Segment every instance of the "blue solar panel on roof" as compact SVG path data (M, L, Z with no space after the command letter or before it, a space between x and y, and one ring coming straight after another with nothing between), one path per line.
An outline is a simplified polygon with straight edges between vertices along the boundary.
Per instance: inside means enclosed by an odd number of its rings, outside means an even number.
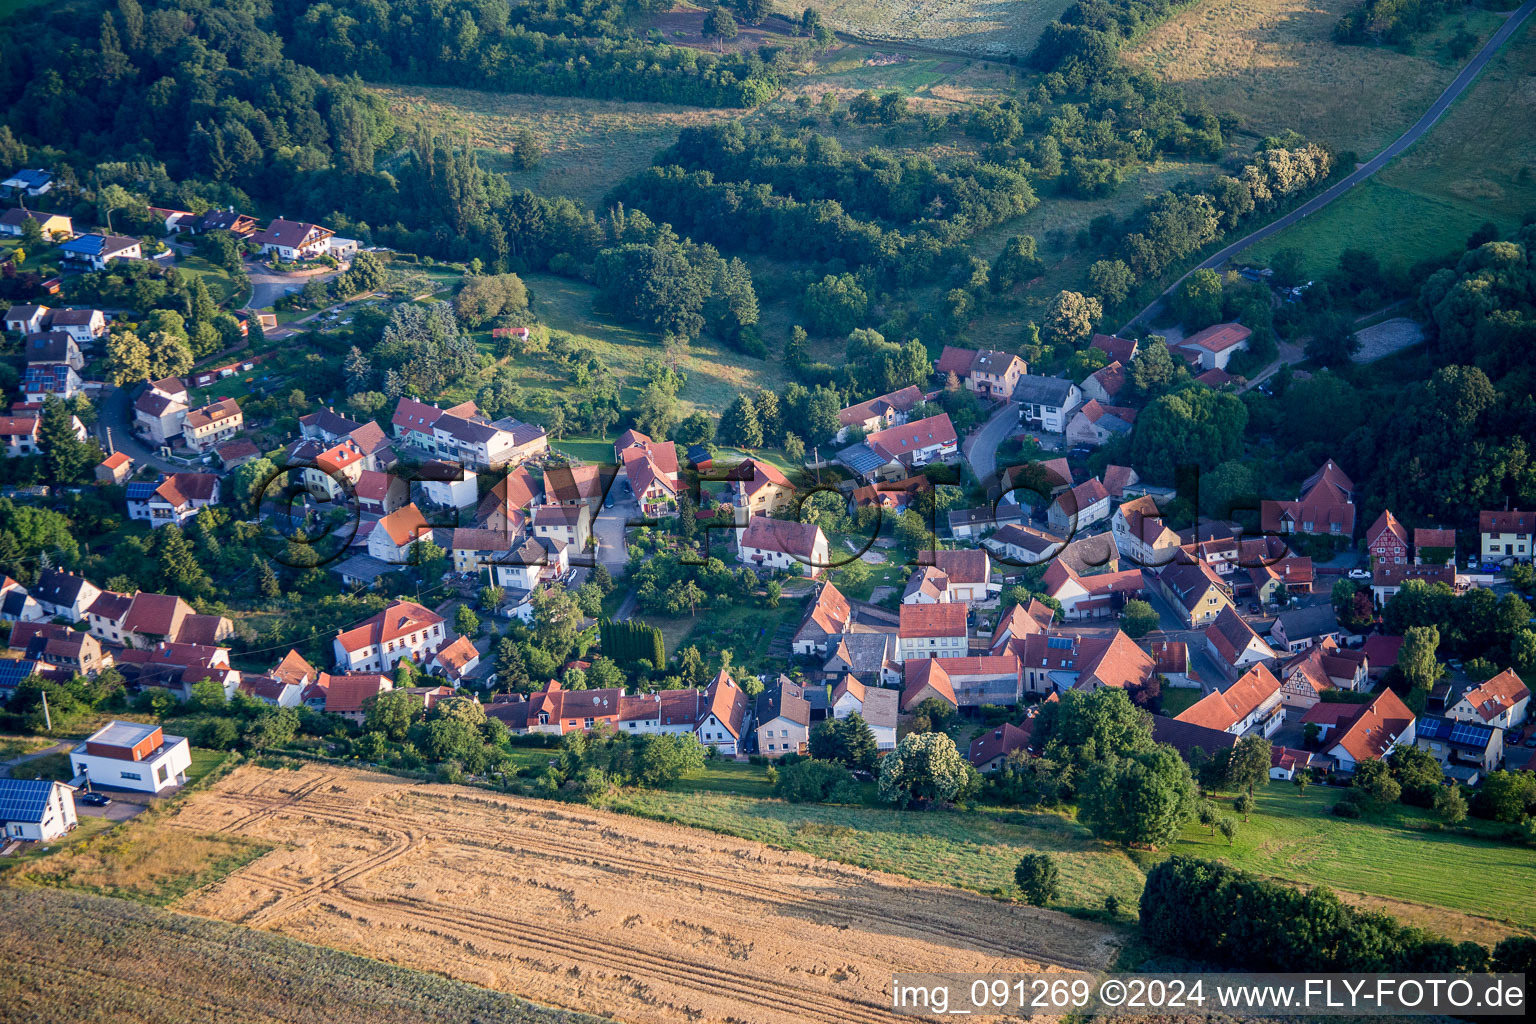
M20 821L37 822L42 820L54 784L49 780L0 779L0 820L11 822Z
M21 659L0 659L0 688L15 688L23 680L37 671L37 663L31 660Z
M1072 646L1072 639L1068 637L1049 637L1047 641L1049 648L1060 649L1070 649Z

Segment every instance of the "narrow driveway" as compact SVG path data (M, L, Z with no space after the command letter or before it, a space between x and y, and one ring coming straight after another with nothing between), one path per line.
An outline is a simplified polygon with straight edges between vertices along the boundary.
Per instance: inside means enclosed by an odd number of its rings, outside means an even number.
M1472 83L1502 46L1536 9L1536 0L1529 0L1512 13L1476 55L1412 127L1396 140L1345 178L1294 210L1223 248L1188 272L1121 328L1121 333L1127 332L1154 311L1191 272L1200 269L1216 269L1242 250L1283 230L1327 206L1373 175L1420 139L1441 117Z
M978 480L985 484L990 483L996 471L997 451L1000 445L1018 427L1020 406L1009 400L999 407L986 422L962 444L963 453Z
M21 776L13 776L13 769L23 768L27 763L52 754L66 752L73 747L75 741L60 741L50 746L0 763L0 778L7 777L28 777L23 769Z
M631 497L621 501L615 500L613 509L601 508L593 524L593 535L597 544L593 555L595 561L605 566L616 579L626 571L627 557L626 529L630 520L640 518L640 507ZM613 487L609 497L616 497L617 488Z
M97 420L94 429L104 450L108 448L108 429L112 447L133 459L136 469L147 464L167 473L181 472L189 468L186 464L175 463L161 458L158 453L135 436L132 430L132 413L127 390L119 387L110 387L97 404Z

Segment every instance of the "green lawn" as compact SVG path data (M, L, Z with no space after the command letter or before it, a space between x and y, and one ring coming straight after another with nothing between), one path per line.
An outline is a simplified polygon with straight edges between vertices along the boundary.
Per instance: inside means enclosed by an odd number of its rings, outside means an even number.
M1143 874L1124 852L1092 839L1083 827L1057 813L990 810L973 813L909 811L868 807L797 804L730 793L702 791L685 781L674 791L625 791L612 800L611 808L657 819L695 826L874 869L984 892L1011 892L1013 871L1024 852L1049 852L1061 860L1062 896L1053 908L1086 913L1101 910L1105 895L1113 894L1131 906L1139 898Z
M1203 695L1203 689L1196 687L1164 687L1161 692L1161 706L1163 713L1169 717L1176 717L1201 699Z
M552 449L587 463L607 464L614 461L613 439L599 438L567 438L550 443Z
M1290 784L1273 783L1257 793L1258 811L1247 824L1240 821L1234 845L1229 848L1219 834L1214 838L1198 825L1190 826L1170 852L1222 859L1239 868L1301 884L1325 884L1343 890L1442 907L1536 929L1536 905L1527 897L1536 874L1536 849L1455 832L1432 830L1435 819L1428 811L1394 806L1374 818L1352 820L1335 817L1327 811L1342 791L1317 785L1299 797ZM1499 827L1469 818L1472 832L1490 836ZM1232 813L1230 801L1224 801L1224 813Z
M178 269L192 276L203 280L216 302L222 304L230 300L234 292L234 285L227 271L210 263L200 256L189 255L178 258L175 265ZM248 294L238 298L249 298Z
M1536 209L1536 92L1530 88L1529 68L1536 64L1536 27L1527 22L1450 111L1414 146L1373 177L1324 210L1243 253L1243 259L1261 263L1281 247L1300 249L1310 274L1331 268L1344 248L1363 248L1376 253L1383 264L1406 270L1416 261L1460 250L1474 229L1490 220L1506 233L1518 225L1523 214Z

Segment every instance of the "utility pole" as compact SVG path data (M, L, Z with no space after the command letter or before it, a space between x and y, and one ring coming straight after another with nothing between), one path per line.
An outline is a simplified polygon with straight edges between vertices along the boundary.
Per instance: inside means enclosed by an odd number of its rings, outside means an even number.
M45 716L45 724L47 731L51 732L51 716L48 705L46 691L40 691L42 698L42 705Z

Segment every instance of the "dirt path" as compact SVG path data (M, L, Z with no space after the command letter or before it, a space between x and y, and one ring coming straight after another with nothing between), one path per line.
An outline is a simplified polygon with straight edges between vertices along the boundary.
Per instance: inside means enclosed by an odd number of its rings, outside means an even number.
M980 972L1103 967L1115 953L1114 933L1082 921L695 830L592 809L338 769L271 771L248 766L188 801L169 827L238 834L278 845L271 853L183 901L183 909L406 965L422 967L542 1002L635 1022L733 1019L744 1024L784 1021L879 1024L897 1019L888 1011L891 974L904 971Z

